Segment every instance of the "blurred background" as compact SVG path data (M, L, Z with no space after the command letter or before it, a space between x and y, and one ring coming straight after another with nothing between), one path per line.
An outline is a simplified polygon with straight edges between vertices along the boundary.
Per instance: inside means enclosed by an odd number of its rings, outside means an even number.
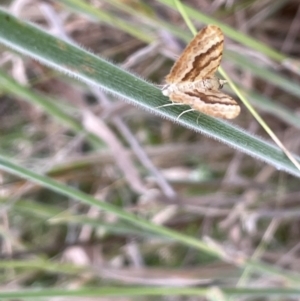
M19 165L50 177L137 216L206 242L232 258L222 260L143 230L123 222L111 214L3 172L1 176L0 255L1 289L40 288L59 288L80 289L88 286L129 285L137 287L166 286L181 287L218 285L222 287L235 287L239 285L255 288L292 286L289 278L248 271L233 264L238 254L282 268L297 275L300 268L300 192L299 179L234 149L229 146L159 117L57 71L1 45L0 52L1 71L31 94L23 98L0 88L0 154L10 158ZM226 36L222 66L236 83L289 150L299 155L300 137L299 101L300 5L299 0L191 0L182 2L191 9L193 24L200 30L207 22L206 16L243 34L234 41ZM113 0L67 1L14 0L1 2L4 8L22 21L34 23L61 39L77 44L151 82L162 85L173 63L192 36L172 1ZM97 146L93 145L84 133L75 131L35 104L35 97L53 102L96 135L99 140ZM252 134L271 140L243 105L241 115L232 122ZM200 300L193 297L182 297L178 295L169 300ZM133 300L132 296L123 296L121 300ZM253 42L259 43L257 48L250 47ZM264 51L265 44L273 51ZM144 294L143 299L152 299ZM227 86L226 93L231 93Z

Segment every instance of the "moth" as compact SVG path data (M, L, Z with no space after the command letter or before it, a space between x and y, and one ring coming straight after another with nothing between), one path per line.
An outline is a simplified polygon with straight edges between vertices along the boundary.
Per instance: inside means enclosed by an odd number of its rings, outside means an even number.
M239 115L240 111L240 107L232 97L219 91L227 81L214 76L221 62L224 44L224 37L220 27L213 25L208 25L198 32L198 33L187 46L172 68L170 72L166 77L166 84L162 89L163 95L168 96L174 104L190 105L191 109L184 112L181 115L186 112L195 110L214 117L218 117L228 119L232 119Z

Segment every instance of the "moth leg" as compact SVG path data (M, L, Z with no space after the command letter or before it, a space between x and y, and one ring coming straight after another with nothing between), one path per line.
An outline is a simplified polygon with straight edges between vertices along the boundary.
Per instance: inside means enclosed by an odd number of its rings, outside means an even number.
M177 115L179 116L175 119L179 120L182 115L191 111L195 111L195 109L189 109L187 110L186 110L181 113L179 114L181 115Z
M200 116L202 115L200 114L199 113L196 121L196 122L198 126L198 121Z
M166 104L156 107L154 108L158 109L164 107L178 105L187 105L183 103L172 103L174 102Z

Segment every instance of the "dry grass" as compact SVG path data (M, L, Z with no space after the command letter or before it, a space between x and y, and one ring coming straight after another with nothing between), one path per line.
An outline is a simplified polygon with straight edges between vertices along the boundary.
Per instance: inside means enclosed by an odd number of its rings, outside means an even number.
M236 151L227 146L125 103L92 87L84 85L34 61L3 48L0 54L1 67L14 79L34 92L46 95L73 114L87 129L102 140L102 146L93 146L84 134L79 134L67 128L37 107L4 92L0 101L1 154L8 156L23 166L63 182L103 201L117 206L138 216L208 242L212 246L226 252L229 258L221 260L121 222L112 215L3 172L2 179L0 266L2 289L43 288L82 288L86 286L130 285L182 287L217 284L222 288L243 286L257 288L282 288L297 285L284 277L284 271L281 278L237 267L237 254L271 264L297 274L300 269L299 247L300 225L300 201L299 179ZM16 13L18 18L36 23L61 36L70 39L99 55L119 64L152 81L161 84L172 63L170 58L179 54L183 44L167 31L158 28L154 17L175 27L186 28L178 13L157 1L119 1L126 7L134 9L135 15L118 8L108 1L90 1L92 5L106 15L127 22L144 33L148 31L153 43L149 44L120 28L115 20L109 25L71 11L57 1L46 3L36 0L27 1L15 0L10 3L9 10ZM298 1L226 1L226 7L221 1L184 1L194 8L223 22L278 51L288 58L299 59L300 7ZM298 118L299 97L283 88L268 82L268 78L257 77L249 70L236 65L225 57L223 67L240 86L271 99L275 104L283 104L290 114ZM228 39L225 46L228 50L242 54L248 60L294 82L299 81L299 71L284 67L286 60L276 61L257 51L241 46ZM261 115L290 150L299 154L300 141L299 128L274 114L271 107L260 111ZM244 108L241 114L234 122L248 131L266 137L264 133ZM122 299L132 300L130 296Z

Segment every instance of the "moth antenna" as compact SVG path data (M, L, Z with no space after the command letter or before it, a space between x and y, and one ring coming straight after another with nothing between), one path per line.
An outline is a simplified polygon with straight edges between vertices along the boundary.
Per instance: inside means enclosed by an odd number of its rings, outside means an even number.
M170 106L181 105L187 105L183 103L169 103L167 104L162 105L154 108L158 109L164 107Z

